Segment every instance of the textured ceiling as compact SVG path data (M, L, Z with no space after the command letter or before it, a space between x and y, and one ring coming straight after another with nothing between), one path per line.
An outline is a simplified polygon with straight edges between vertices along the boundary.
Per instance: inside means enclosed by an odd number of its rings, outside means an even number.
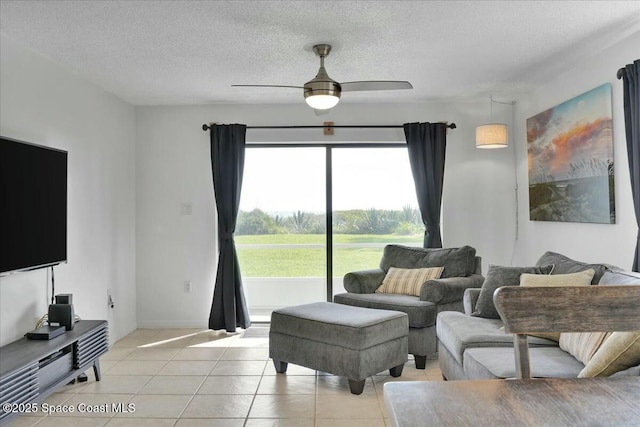
M554 73L569 69L573 60L600 50L640 29L640 1L632 1L294 1L288 2L266 1L23 1L0 0L0 32L7 37L48 57L78 75L135 105L162 105L228 103L302 103L302 90L283 89L231 88L230 84L262 84L301 85L315 76L319 64L311 49L312 44L327 42L335 46L325 63L329 75L337 81L370 80L410 80L415 90L345 93L341 102L412 102L447 99L461 99L484 95L511 95L523 91ZM612 75L617 65L612 63Z

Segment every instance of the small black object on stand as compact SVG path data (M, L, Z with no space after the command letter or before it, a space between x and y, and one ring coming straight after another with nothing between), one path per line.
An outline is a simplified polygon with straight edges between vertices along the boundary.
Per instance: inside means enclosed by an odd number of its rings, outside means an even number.
M44 326L29 332L25 334L26 338L32 340L49 340L54 338L60 335L65 333L65 326Z

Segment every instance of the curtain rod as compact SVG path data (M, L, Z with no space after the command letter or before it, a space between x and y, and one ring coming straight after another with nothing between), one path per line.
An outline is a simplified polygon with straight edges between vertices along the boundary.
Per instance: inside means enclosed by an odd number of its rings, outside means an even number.
M321 129L322 128L403 128L403 125L288 125L286 126L247 126L247 129L292 129L315 128ZM202 124L202 130L205 131L209 130L214 123L208 124ZM452 129L456 129L456 123L447 124L447 128Z
M616 77L617 75L617 79L622 79L624 70L625 70L624 66L623 68L620 68L617 72Z

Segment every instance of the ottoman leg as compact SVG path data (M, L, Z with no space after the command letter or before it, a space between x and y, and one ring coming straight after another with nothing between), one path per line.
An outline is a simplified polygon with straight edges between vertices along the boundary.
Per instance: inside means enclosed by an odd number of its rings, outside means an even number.
M427 356L425 355L418 355L414 354L415 363L416 369L425 369L426 364L426 360Z
M350 379L348 380L351 393L356 395L360 395L363 391L365 384L366 379L360 380L352 380Z
M274 366L277 373L285 373L287 369L288 363L273 359Z
M403 370L404 364L401 364L394 367L389 370L391 376L394 377L400 377Z

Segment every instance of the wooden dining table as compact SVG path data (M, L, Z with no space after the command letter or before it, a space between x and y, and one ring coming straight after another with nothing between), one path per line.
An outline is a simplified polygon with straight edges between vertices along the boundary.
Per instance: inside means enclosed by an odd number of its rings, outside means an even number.
M401 427L452 426L533 426L537 427L548 426L616 426L640 426L640 377L577 379L485 380L439 382L417 381L399 381L384 384L384 399L391 425Z

